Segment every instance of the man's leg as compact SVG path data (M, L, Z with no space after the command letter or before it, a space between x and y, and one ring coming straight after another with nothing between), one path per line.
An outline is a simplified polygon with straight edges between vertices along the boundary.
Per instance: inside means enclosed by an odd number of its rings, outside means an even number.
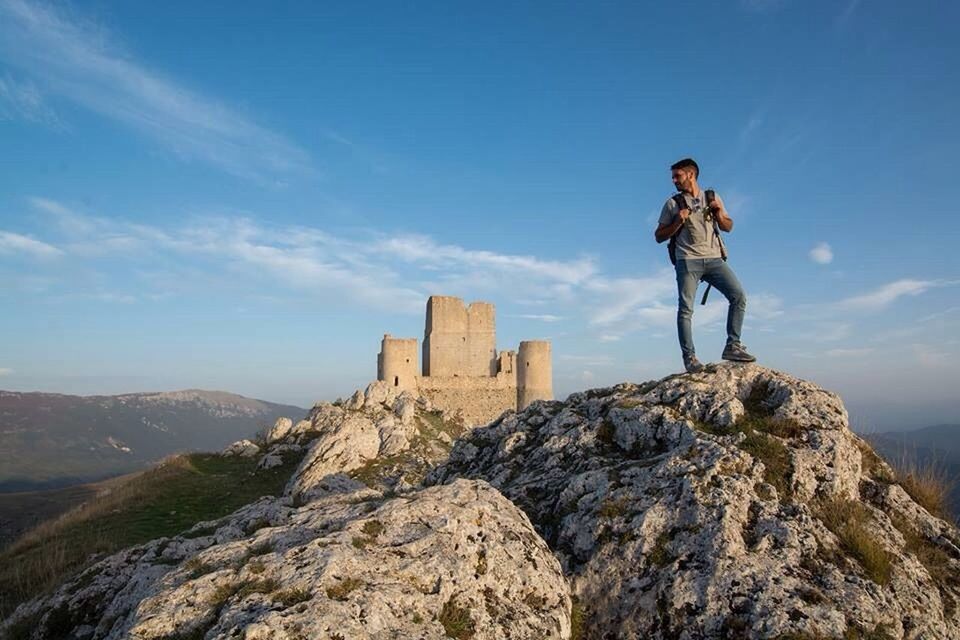
M684 362L688 362L695 354L695 350L692 332L692 320L694 300L698 284L701 278L703 261L678 259L676 267L676 273L678 288L678 312L677 317L678 335Z
M729 303L726 328L727 334L726 347L723 358L744 361L751 361L756 360L740 346L742 328L746 307L746 294L736 275L726 262L721 259L715 259L708 262L703 278L726 297Z

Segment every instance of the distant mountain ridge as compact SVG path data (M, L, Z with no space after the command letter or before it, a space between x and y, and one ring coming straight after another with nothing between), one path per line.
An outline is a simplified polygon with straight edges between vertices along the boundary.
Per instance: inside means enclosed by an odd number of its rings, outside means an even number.
M878 438L895 441L907 445L940 450L960 456L960 424L940 424L909 431L895 431L881 432L874 435Z
M188 389L179 391L133 393L111 396L78 396L55 393L0 391L0 491L6 492L58 487L102 478L143 468L151 462L175 452L189 450L216 450L240 438L249 437L281 416L298 418L307 413L305 409L258 400L222 391Z

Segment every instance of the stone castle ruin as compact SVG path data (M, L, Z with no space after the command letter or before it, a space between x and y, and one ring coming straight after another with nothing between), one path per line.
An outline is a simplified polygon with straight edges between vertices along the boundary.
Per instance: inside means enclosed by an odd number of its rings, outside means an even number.
M518 351L496 352L495 306L487 302L474 302L466 306L461 298L446 296L431 296L427 301L425 331L422 352L422 374L418 366L418 347L416 338L397 338L385 333L378 358L378 379L394 386L426 397L438 410L461 411L467 423L480 424L493 420L506 410L521 410L536 400L553 400L551 346L548 341L521 341Z

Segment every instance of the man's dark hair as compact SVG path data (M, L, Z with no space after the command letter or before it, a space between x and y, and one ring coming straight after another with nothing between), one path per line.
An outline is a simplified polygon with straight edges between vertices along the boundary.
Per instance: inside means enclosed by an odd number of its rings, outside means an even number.
M685 158L671 165L671 171L674 170L693 167L695 173L695 177L699 177L699 168L696 162L691 158Z

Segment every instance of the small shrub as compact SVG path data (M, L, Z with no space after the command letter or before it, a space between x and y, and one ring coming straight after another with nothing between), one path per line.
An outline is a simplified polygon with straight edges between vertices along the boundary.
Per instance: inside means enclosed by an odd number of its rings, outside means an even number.
M309 601L312 597L311 592L305 589L299 588L291 588L278 591L272 594L271 598L285 607L290 607L303 602Z
M662 567L672 562L674 558L667 548L668 543L670 542L671 536L669 532L664 531L659 534L649 555L649 558L652 564L658 567Z
M351 592L361 587L364 583L360 579L352 577L348 577L343 579L335 585L326 589L326 594L329 599L340 601L345 601Z
M261 560L256 560L247 564L247 568L251 573L258 574L262 573L265 569L265 565Z
M470 615L468 610L457 605L451 598L444 604L439 616L438 620L443 627L446 636L458 640L471 640L474 636L476 629L476 625Z
M629 498L625 497L616 498L608 497L601 505L598 511L599 517L609 519L620 517L626 514L630 503Z
M577 597L573 597L572 602L570 618L571 626L571 631L570 640L585 640L585 612Z
M358 549L364 549L375 541L373 538L366 537L362 536L353 536L351 542L352 546Z
M218 608L221 607L242 588L243 584L231 582L218 586L211 595L208 600L208 604Z
M377 520L369 520L363 524L362 530L365 534L373 538L377 537L385 531L385 526Z

